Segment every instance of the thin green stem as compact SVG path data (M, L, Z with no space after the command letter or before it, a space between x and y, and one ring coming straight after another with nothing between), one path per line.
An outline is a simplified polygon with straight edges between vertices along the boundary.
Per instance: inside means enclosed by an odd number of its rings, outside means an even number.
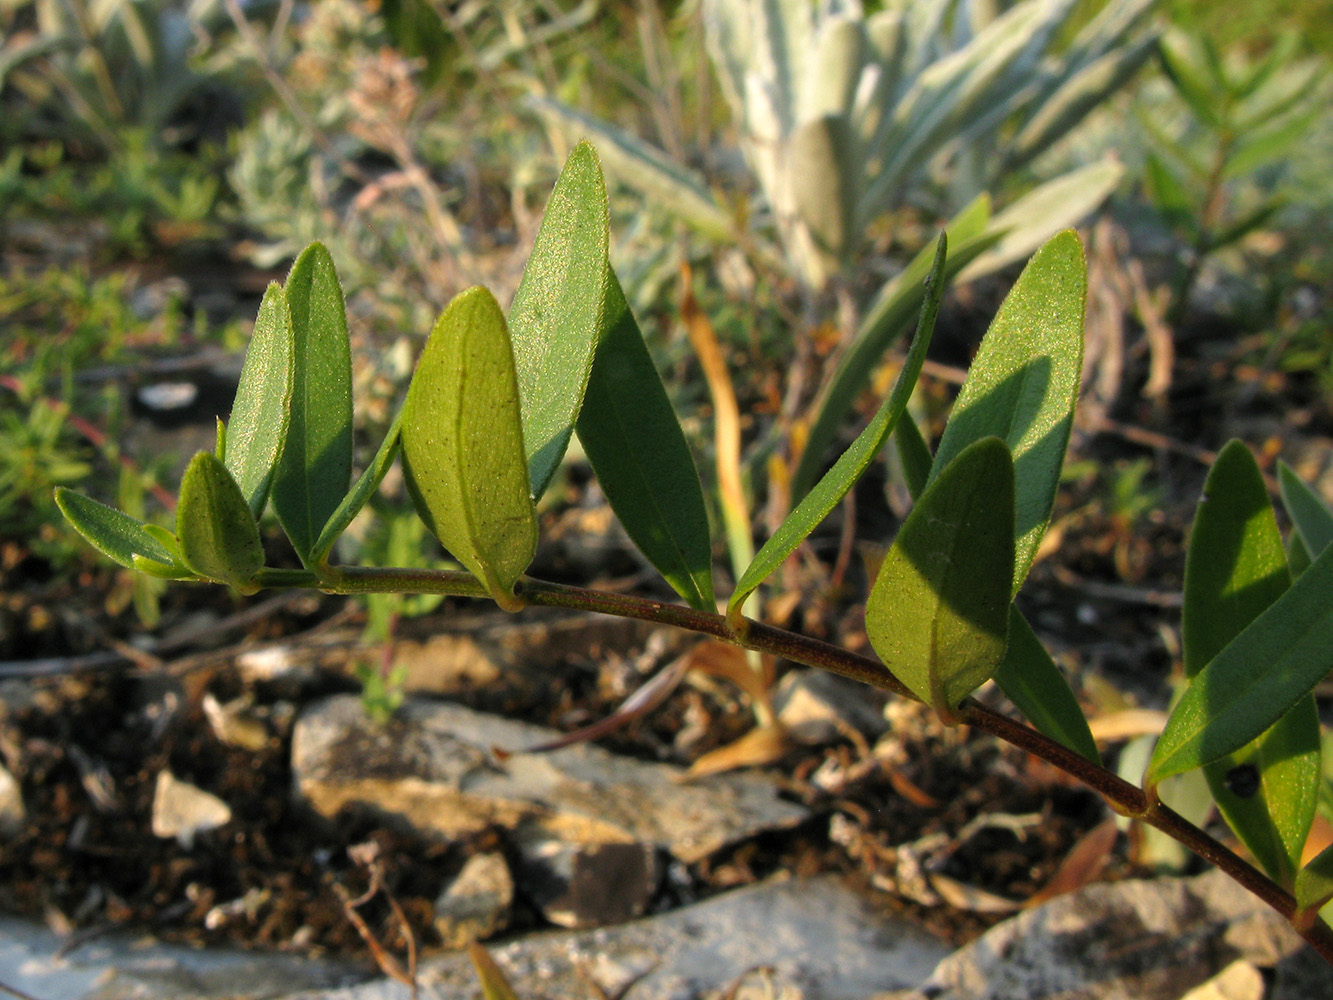
M1326 962L1333 966L1333 929L1321 919L1302 927L1294 898L1243 858L1136 786L1032 728L969 698L956 711L958 722L983 731L1059 768L1101 795L1115 812L1140 820L1160 830L1218 868L1285 917ZM744 618L744 628L737 628L724 616L651 599L525 578L514 588L519 599L528 604L585 611L673 626L833 673L919 701L879 660L809 637ZM324 567L319 577L307 571L265 569L255 581L261 586L305 586L336 594L423 593L486 598L487 589L467 572L400 568Z

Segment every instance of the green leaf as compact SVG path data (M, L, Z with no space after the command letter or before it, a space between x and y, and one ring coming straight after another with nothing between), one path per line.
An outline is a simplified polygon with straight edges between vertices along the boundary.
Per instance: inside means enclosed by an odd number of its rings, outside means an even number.
M1294 893L1298 909L1306 912L1318 909L1333 898L1333 844L1321 851L1297 873L1295 880Z
M1144 782L1148 788L1170 775L1207 764L1241 748L1260 735L1314 688L1333 666L1333 646L1327 639L1333 627L1333 547L1328 547L1292 585L1199 672L1172 713L1155 751Z
M1234 439L1221 450L1207 477L1191 531L1186 564L1182 622L1184 671L1189 680L1197 676L1249 623L1285 593L1291 583L1282 541L1261 473L1247 446Z
M533 558L537 539L536 515L529 486L515 365L503 314L489 290L478 286L457 295L439 317L419 360L403 408L401 438L407 483L420 517L450 553L486 585L494 600L509 611L522 606L513 594L514 584Z
M324 526L310 553L311 562L318 564L324 563L333 545L368 501L384 478L400 450L402 413L401 408L391 424L384 439L370 463L344 498Z
M1013 455L1015 480L1015 548L1013 590L1016 594L1028 571L1050 515L1072 423L1081 375L1086 268L1081 243L1072 230L1055 235L1034 255L1001 306L979 348L940 442L933 469L942 470L962 451L983 437L996 436L1004 440Z
M1290 581L1282 540L1261 473L1248 448L1234 440L1223 448L1208 475L1190 536L1185 576L1183 620L1184 666L1187 679L1195 676L1250 623L1287 591ZM1280 883L1290 886L1314 815L1319 786L1320 730L1314 698L1308 695L1252 743L1205 766L1204 772L1215 801L1231 827L1264 867Z
M1279 485L1283 504L1310 556L1317 556L1324 551L1333 540L1333 514L1318 494L1308 485L1284 462L1279 461L1278 468Z
M1008 642L1004 657L994 675L994 679L1010 700L1037 730L1099 765L1101 759L1085 717L1067 681L1022 614L1011 604L1009 613Z
M256 520L262 514L287 432L292 392L293 327L285 294L278 284L271 282L262 300L246 355L226 432L219 421L220 457L238 484Z
M894 437L898 452L903 473L910 496L915 500L925 488L928 481L933 463L933 457L919 428L910 414L905 414L895 426Z
M597 347L607 291L609 229L607 198L600 165L591 144L580 142L571 153L556 184L509 313L513 355L518 375L529 477L534 497L542 494L563 457L581 405Z
M890 394L867 426L831 468L788 516L754 558L739 580L728 604L728 616L738 614L746 599L796 548L840 502L880 452L905 410L924 363L944 290L944 269L947 257L947 236L942 234L937 242L933 268L926 280L925 303L922 309L914 339Z
M934 256L931 246L923 247L906 268L885 285L867 312L850 347L821 395L805 446L793 475L792 497L803 497L817 480L825 454L837 436L838 430L893 339L919 310L926 290L925 279L931 270ZM983 234L990 218L990 201L984 193L957 214L947 225L945 234L950 248L942 284L1000 239L1000 233Z
M962 452L927 488L904 523L883 562L866 606L866 630L872 645L887 667L948 722L960 701L994 674L1005 653L1014 553L1014 473L1008 449L998 438L985 438Z
M699 477L681 427L615 274L609 273L604 325L577 425L578 436L609 503L632 540L649 561L693 608L716 611L712 580L712 550L706 506Z
M1033 189L995 215L987 229L987 235L1000 235L999 240L960 271L956 280L962 284L992 273L1030 255L1061 230L1077 224L1098 208L1114 191L1124 174L1124 165L1108 157L1058 176Z
M272 490L273 506L283 528L303 562L310 567L313 544L348 489L352 462L352 404L350 348L343 297L332 259L322 243L313 243L297 258L284 288L293 327L292 386L289 424Z
M212 452L198 452L191 461L183 477L177 512L177 535L185 563L199 576L232 586L243 591L253 591L253 577L263 565L264 555L257 523L241 490L224 465Z
M134 557L141 556L162 564L171 564L175 561L172 552L160 543L149 530L150 526L122 512L65 487L57 487L54 492L55 502L66 519L91 546L103 555L128 568L135 568Z

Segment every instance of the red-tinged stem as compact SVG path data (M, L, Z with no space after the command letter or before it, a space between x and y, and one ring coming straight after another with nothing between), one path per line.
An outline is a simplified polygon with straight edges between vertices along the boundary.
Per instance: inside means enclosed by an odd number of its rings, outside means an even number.
M955 712L958 722L988 733L1061 769L1101 795L1114 811L1156 827L1219 869L1286 918L1309 945L1333 966L1333 928L1321 920L1303 920L1293 897L1244 859L1138 787L1034 729L969 698ZM593 612L677 627L819 668L916 700L915 695L879 661L820 640L746 619L739 629L724 616L656 600L524 578L515 587L516 598L527 604ZM329 593L417 592L472 597L488 597L483 585L466 572L356 567L325 567L319 577L300 571L262 571L256 582L261 586L316 586Z

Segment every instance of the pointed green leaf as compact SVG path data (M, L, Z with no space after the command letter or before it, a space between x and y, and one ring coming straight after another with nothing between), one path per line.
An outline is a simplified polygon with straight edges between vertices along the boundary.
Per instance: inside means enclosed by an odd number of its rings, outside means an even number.
M947 236L942 234L937 243L933 268L926 280L926 297L912 344L890 394L867 426L831 468L788 516L755 557L742 575L728 604L728 615L737 614L748 597L796 548L825 517L838 505L880 452L905 410L925 360L944 289L944 269L947 257Z
M291 317L285 294L279 285L271 282L262 300L246 355L226 434L219 421L219 455L241 489L256 520L262 515L287 430L292 393L293 335Z
M370 463L326 523L309 554L313 563L322 564L326 559L333 545L369 500L384 478L400 450L402 412L401 408L391 424L384 439Z
M1244 746L1264 732L1312 690L1333 666L1333 646L1327 639L1333 627L1333 549L1331 545L1310 566L1284 594L1255 619L1199 672L1173 711L1156 748L1144 782L1150 787L1164 777L1212 762Z
M1291 583L1282 541L1261 472L1246 445L1234 439L1222 449L1208 475L1191 531L1186 564L1182 622L1184 671L1191 680L1255 618L1285 593Z
M889 670L948 721L961 700L994 674L1005 653L1014 554L1013 519L1014 480L1011 459L1003 440L986 438L966 449L929 485L903 525L882 564L866 606L866 630L872 645Z
M806 444L793 475L792 498L803 498L817 480L826 453L888 346L920 308L925 292L925 279L931 270L934 254L930 246L924 247L904 270L887 283L868 310L852 344L820 396L816 414L809 431ZM944 282L1000 239L1000 233L983 233L990 218L990 198L983 194L958 213L945 227L949 248Z
M910 496L915 500L924 490L929 478L933 460L930 450L915 421L908 413L895 426L894 437L903 473Z
M1279 461L1278 468L1279 484L1284 507L1300 535L1309 555L1318 557L1333 540L1333 514L1318 494L1308 485L1284 462Z
M477 286L456 296L439 318L419 360L403 408L401 439L407 483L419 514L446 549L486 585L495 601L510 611L522 606L513 595L514 584L533 558L537 537L535 510L529 487L515 365L503 314L490 291Z
M1185 677L1193 678L1249 624L1287 590L1290 580L1282 540L1259 467L1247 447L1237 440L1224 446L1208 475L1191 532L1185 573L1183 623ZM1320 730L1314 698L1308 695L1252 743L1205 766L1204 773L1220 810L1233 830L1272 876L1290 886L1314 813L1319 788Z
M522 404L524 438L533 496L541 496L563 457L581 405L594 358L607 292L609 227L606 189L596 154L588 142L580 142L571 153L554 188L533 249L508 315Z
M1100 764L1101 759L1085 717L1067 681L1022 614L1012 604L1009 613L1008 647L993 677L1005 694L1036 729L1095 763Z
M627 533L648 560L693 608L716 611L712 580L712 550L706 506L699 477L680 425L616 276L610 272L601 338L577 423L578 436L605 495Z
M1304 911L1319 909L1333 898L1333 844L1322 850L1296 874L1294 892L1298 909Z
M343 296L332 259L323 244L313 243L297 258L284 288L292 325L292 389L289 424L272 490L273 509L303 563L310 564L313 544L348 490L352 461L352 409L350 349Z
M167 565L174 561L172 553L157 540L149 530L150 526L111 507L64 487L57 487L54 493L55 502L66 519L91 546L103 555L128 568L135 568L134 556L141 556Z
M1076 233L1067 230L1050 239L1033 257L1005 299L978 350L940 442L933 468L940 471L973 442L991 435L1003 439L1013 455L1015 480L1015 549L1013 591L1020 589L1048 522L1072 424L1081 376L1086 269L1082 248Z
M184 561L197 575L244 590L251 590L253 578L263 564L264 555L257 523L239 487L221 461L211 452L198 452L191 461L183 477L177 512L177 535Z

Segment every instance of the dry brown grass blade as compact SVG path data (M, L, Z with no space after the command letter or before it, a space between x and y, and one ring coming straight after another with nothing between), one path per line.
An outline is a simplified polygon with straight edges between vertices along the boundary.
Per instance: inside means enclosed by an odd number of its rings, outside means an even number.
M733 568L737 574L743 571L753 554L750 536L750 518L741 475L741 429L739 408L734 388L721 347L711 323L698 305L692 291L692 277L688 262L682 265L683 296L681 312L690 342L700 362L714 410L715 459L720 499L733 561L742 563Z
M703 755L692 764L682 780L689 780L746 767L759 766L778 762L791 750L795 743L786 727L777 722L754 728L738 739Z
M1073 891L1094 881L1106 867L1115 844L1118 832L1115 817L1109 817L1080 838L1060 865L1046 886L1027 901L1026 906L1031 907L1060 895Z
M743 691L759 709L765 718L772 718L771 690L772 682L773 660L771 656L762 658L762 670L757 673L746 650L724 642L710 640L695 645L682 659L686 671L698 671L731 683Z

